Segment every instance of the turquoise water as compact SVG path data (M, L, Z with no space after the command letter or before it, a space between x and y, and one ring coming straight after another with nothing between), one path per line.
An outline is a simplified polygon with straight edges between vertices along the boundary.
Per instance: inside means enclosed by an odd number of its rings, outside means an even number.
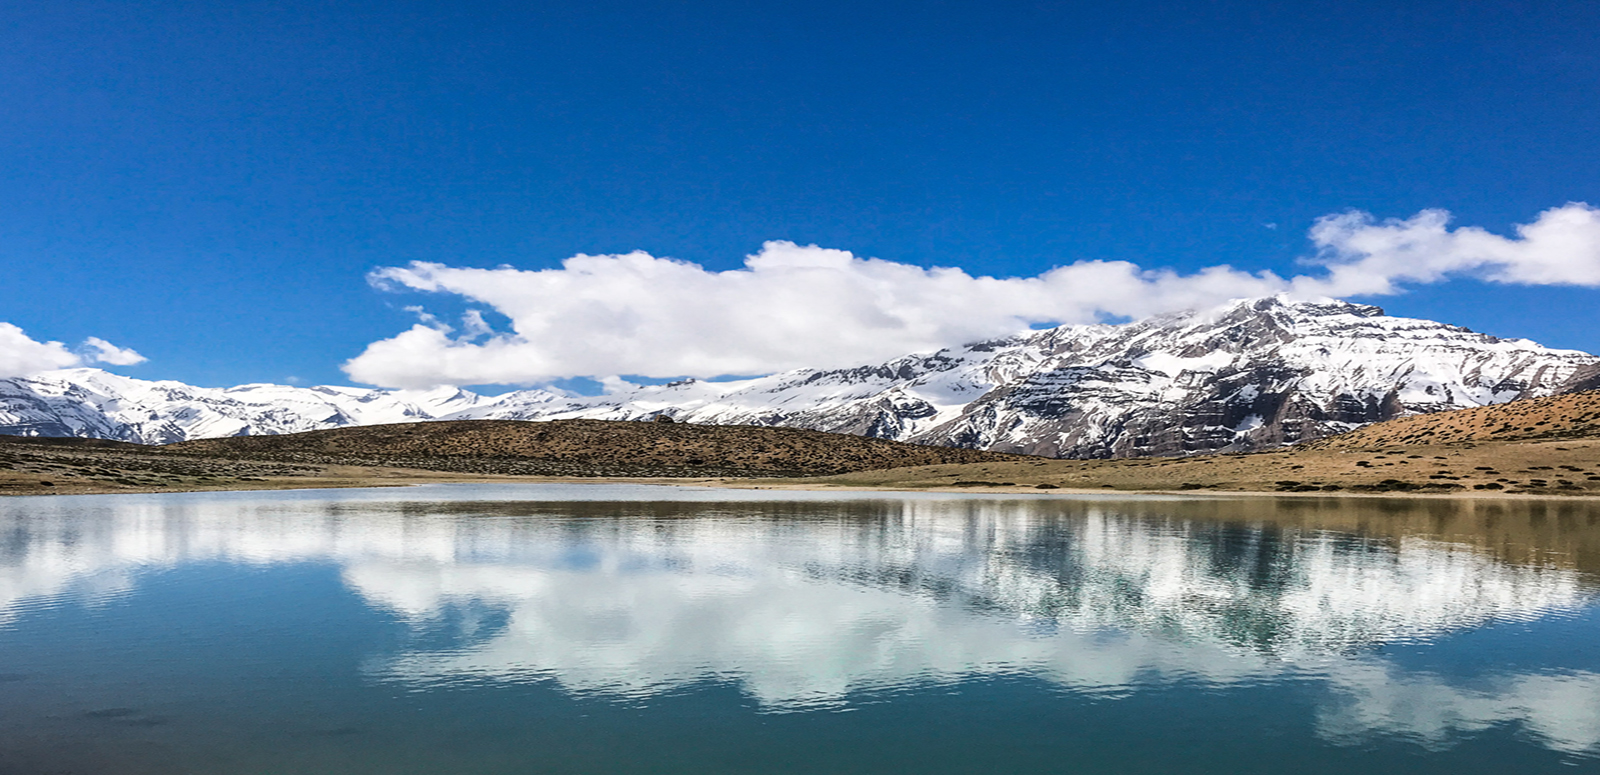
M1600 773L1600 507L1571 502L1005 497L715 491L657 487L524 485L304 492L14 498L0 501L0 773L1132 773Z

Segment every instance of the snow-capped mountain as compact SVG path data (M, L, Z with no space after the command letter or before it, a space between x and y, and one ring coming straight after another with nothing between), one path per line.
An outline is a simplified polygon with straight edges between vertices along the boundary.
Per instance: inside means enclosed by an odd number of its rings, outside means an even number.
M451 387L420 392L322 386L306 388L256 383L230 388L200 388L173 381L144 381L89 368L49 371L35 376L0 380L0 434L93 437L156 444L199 438L290 433L332 427L443 419L491 399Z
M0 381L0 434L94 436L150 443L230 435L283 433L339 426L439 419L646 419L661 413L690 422L790 426L874 436L912 442L1071 457L1119 457L1259 449L1321 437L1393 416L1468 407L1550 394L1600 369L1600 357L1488 336L1437 322L1389 317L1376 307L1339 302L1311 303L1269 298L1234 302L1215 309L1162 316L1123 325L1066 326L848 369L795 371L737 382L688 381L592 397L535 389L488 397L453 388L419 391L254 385L217 389L131 379L92 369L66 370Z

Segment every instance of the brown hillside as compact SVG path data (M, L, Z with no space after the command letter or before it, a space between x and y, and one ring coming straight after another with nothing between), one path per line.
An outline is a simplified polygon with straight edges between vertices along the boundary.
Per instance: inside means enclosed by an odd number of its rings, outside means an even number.
M148 451L148 446L129 442L92 438L66 437L39 437L0 435L0 445L6 448L80 450L93 449L97 450Z
M1508 494L1544 496L1600 496L1600 390L1478 408L1397 418L1319 441L1260 453L1121 460L1030 460L860 472L830 478L824 483L843 487L1026 489L1076 489L1224 491L1271 491L1297 493Z
M1499 442L1441 446L1401 445L1367 449L1311 449L1299 446L1259 453L1114 460L1065 460L1045 459L866 471L808 481L818 486L1003 491L1070 489L1157 491L1397 494L1509 494L1551 496L1600 496L1600 439ZM1593 510L1591 524L1600 528L1600 510Z
M222 460L166 454L158 447L95 439L0 436L0 495L255 488L277 486L350 486L358 482L328 479L323 467L264 462Z
M1475 408L1397 418L1324 439L1304 446L1313 449L1373 449L1398 445L1423 445L1600 438L1600 391L1588 391Z
M1027 456L918 445L848 435L782 428L588 420L541 421L473 420L352 427L273 436L239 437L182 442L161 448L171 454L326 465L376 466L475 473L556 476L812 476L911 466L1023 459Z

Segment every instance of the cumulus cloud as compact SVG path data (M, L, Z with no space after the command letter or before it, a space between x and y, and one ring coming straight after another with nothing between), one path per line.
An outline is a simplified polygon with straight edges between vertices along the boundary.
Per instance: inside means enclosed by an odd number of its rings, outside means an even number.
M77 365L81 359L59 342L39 342L28 336L21 328L9 323L0 322L0 377L15 376Z
M1401 283L1434 283L1453 276L1468 275L1493 282L1530 285L1600 286L1600 210L1578 202L1543 212L1533 223L1516 226L1514 238L1499 236L1477 227L1449 228L1450 214L1442 210L1426 210L1407 220L1392 219L1379 223L1370 214L1355 212L1320 218L1311 231L1311 238L1321 251L1318 260L1329 268L1325 278L1296 278L1309 290L1335 296L1397 293Z
M89 337L84 344L85 355L88 360L113 365L134 365L148 361L145 357L131 349L118 347L105 340L95 337Z
M782 241L768 242L739 269L713 272L695 264L636 252L618 255L578 255L545 270L459 268L426 261L376 270L370 279L379 288L453 295L509 318L509 330L494 330L477 309L453 327L417 307L420 323L395 336L372 344L343 367L355 381L393 387L423 387L444 384L531 384L562 377L631 374L650 376L761 374L796 368L851 365L1008 334L1039 324L1078 323L1206 307L1236 298L1280 294L1313 298L1397 293L1408 283L1430 283L1461 275L1502 283L1600 286L1600 210L1576 202L1550 210L1506 238L1474 227L1450 229L1448 213L1431 209L1408 219L1380 221L1359 211L1320 219L1309 234L1317 250L1310 273L1286 278L1271 272L1249 273L1221 264L1188 275L1119 261L1080 261L1030 277L1000 278L971 275L958 268L927 268Z
M100 338L90 337L76 353L58 341L38 341L28 336L24 330L12 323L0 322L0 378L27 375L53 369L66 368L99 362L115 365L131 365L147 360L132 349L120 348Z

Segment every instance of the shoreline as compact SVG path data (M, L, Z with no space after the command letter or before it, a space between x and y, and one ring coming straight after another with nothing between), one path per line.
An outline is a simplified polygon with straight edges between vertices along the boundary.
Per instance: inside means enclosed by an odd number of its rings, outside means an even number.
M687 471L683 465L637 466L632 470L610 470L585 458L549 461L457 452L424 461L405 459L310 459L163 454L123 449L52 448L16 445L0 459L0 496L364 488L439 483L485 483L642 484L780 491L978 494L993 497L1120 497L1413 499L1586 501L1600 497L1600 439L1457 445L1420 445L1357 450L1335 450L1294 447L1258 453L1166 458L1083 460L1022 457L980 462L897 466L803 476L724 468L720 459L709 455ZM840 470L808 461L814 470Z
M318 489L363 489L444 484L629 484L747 490L859 493L864 492L966 494L1044 498L1064 495L1080 499L1086 496L1154 496L1213 500L1234 498L1476 500L1535 501L1600 501L1600 493L1532 493L1476 490L1440 492L1391 491L1387 492L1317 491L1307 492L1259 490L1058 487L1041 489L1030 486L973 486L881 484L811 480L653 477L581 477L466 474L412 469L382 469L357 472L334 472L327 476L311 476L232 483L215 486L145 486L63 485L31 488L21 493L10 487L0 488L0 498L81 495L139 495L169 493L283 491Z

